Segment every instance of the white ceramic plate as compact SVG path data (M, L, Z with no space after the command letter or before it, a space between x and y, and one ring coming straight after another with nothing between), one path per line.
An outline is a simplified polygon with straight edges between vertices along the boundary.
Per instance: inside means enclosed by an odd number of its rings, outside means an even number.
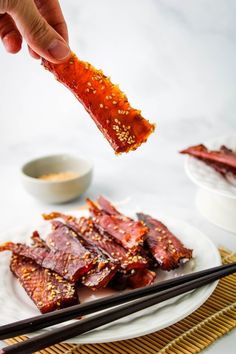
M228 180L223 177L217 172L212 168L203 162L193 157L188 156L186 160L185 167L187 174L191 180L199 186L208 190L219 194L223 196L231 198L236 199L236 179ZM230 148L234 151L236 151L236 138L235 134L230 136L226 136L220 137L208 142L204 143L207 148L215 150L219 149L222 144Z
M85 334L69 340L70 343L94 343L109 342L137 337L143 335L162 329L182 319L191 313L204 303L214 290L217 282L215 282L184 295L163 303L144 310ZM194 250L194 259L180 268L176 271L168 272L161 272L158 277L158 281L194 271L198 271L207 268L219 265L221 262L219 254L217 249L211 241L202 233L197 229L179 220L164 218L160 218L182 241L186 246ZM0 261L0 302L1 314L0 323L4 324L33 316L39 314L36 308L9 270L9 253L6 252L1 254ZM30 226L18 230L6 232L0 236L1 242L10 240L23 242L28 240L31 233L36 227ZM104 296L104 292L95 293L82 291L81 298L89 295L91 300L97 297ZM144 211L149 213L154 217L158 217L155 213L155 211ZM46 227L42 224L39 229L43 230ZM83 214L87 212L80 212L80 216Z

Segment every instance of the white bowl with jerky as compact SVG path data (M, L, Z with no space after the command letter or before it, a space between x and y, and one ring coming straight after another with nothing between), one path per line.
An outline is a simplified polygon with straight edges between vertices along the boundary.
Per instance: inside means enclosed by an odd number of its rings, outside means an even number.
M186 159L185 168L186 172L190 179L199 187L197 192L196 203L199 210L205 217L218 226L219 226L230 232L236 233L236 154L236 135L231 135L229 136L223 136L199 145L189 147L181 152L190 156Z

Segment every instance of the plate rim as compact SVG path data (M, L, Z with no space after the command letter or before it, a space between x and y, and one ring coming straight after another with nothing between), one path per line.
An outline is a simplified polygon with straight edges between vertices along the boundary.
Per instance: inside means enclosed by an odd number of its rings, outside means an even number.
M204 288L208 287L208 292L206 292L205 296L201 298L201 301L200 301L183 314L181 314L173 320L168 322L168 324L163 324L163 326L161 326L153 327L152 329L144 330L138 334L134 336L125 335L121 336L114 337L106 339L94 339L88 341L88 340L82 338L78 340L79 336L68 340L64 341L64 343L75 344L91 344L108 343L125 340L133 339L153 333L159 331L168 327L180 321L188 316L195 311L207 301L207 300L211 295L215 289L219 281L220 280L217 280L209 286L204 286ZM85 334L89 333L90 332L86 332ZM186 293L183 297L187 295ZM168 306L170 305L165 305Z

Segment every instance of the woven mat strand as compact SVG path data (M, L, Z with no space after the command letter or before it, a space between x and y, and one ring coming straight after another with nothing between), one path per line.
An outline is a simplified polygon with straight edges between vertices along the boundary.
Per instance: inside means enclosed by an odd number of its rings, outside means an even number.
M209 299L197 310L186 318L167 328L149 335L129 340L111 343L83 345L59 344L36 353L39 354L132 354L193 354L198 353L212 343L217 339L236 327L236 273L222 279ZM221 248L220 251L223 263L228 263L236 261L236 253L231 253ZM26 337L22 336L13 339L7 340L7 344L12 344L26 339Z

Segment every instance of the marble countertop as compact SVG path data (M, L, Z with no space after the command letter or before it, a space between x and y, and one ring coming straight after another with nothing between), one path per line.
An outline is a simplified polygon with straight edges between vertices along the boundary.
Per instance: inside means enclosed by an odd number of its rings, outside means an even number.
M1 180L0 187L1 205L0 234L6 230L38 219L38 214L56 209L62 210L75 208L84 202L83 198L67 204L58 206L47 205L34 200L23 190L20 179L20 167L26 160L50 153L70 152L93 160L95 166L94 181L87 194L91 198L103 194L114 201L126 201L132 205L144 206L151 203L199 228L212 239L215 244L236 251L236 235L224 231L205 220L195 207L196 188L184 173L184 157L178 154L179 150L191 144L199 143L217 136L236 132L236 93L235 89L236 75L236 3L232 0L181 0L150 0L88 1L60 0L69 27L71 48L83 59L89 61L109 75L127 94L133 106L141 109L145 117L157 124L156 133L137 151L124 156L116 156L83 108L67 90L56 82L48 72L44 71L39 62L31 59L25 49L16 56L8 55L0 46L0 150ZM235 329L203 352L212 354L233 353L236 337Z

